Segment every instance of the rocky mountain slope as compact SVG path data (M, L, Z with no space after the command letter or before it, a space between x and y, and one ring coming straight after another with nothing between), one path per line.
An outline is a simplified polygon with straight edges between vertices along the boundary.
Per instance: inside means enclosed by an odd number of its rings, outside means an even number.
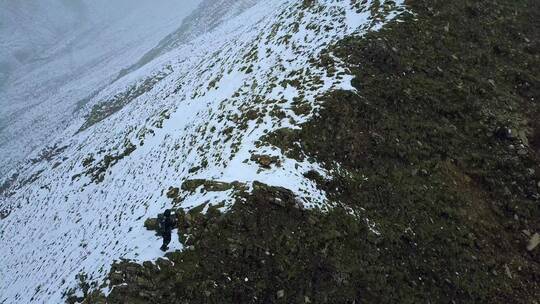
M332 73L313 63L327 46L352 33L360 34L380 28L385 20L395 17L401 10L397 4L375 2L352 4L339 1L327 1L320 3L288 1L251 1L235 7L227 20L215 15L215 11L228 11L232 1L207 1L206 30L194 25L192 39L180 44L174 40L175 47L102 89L89 101L86 115L72 119L62 132L9 175L2 185L1 256L3 286L0 291L3 302L58 302L73 285L75 274L85 273L93 280L104 278L111 263L121 258L132 258L142 261L160 256L156 237L142 226L143 222L172 204L165 194L172 187L179 187L187 180L231 183L237 181L248 190L255 180L274 186L283 186L294 191L304 205L326 207L332 204L303 173L313 170L324 172L314 161L288 159L276 148L262 142L262 137L279 128L293 128L311 117L317 107L316 96L329 89L350 89L350 77L338 66ZM225 186L216 191L205 191L198 186L196 191L182 191L176 206L188 209L202 205L220 205L224 211L235 199L235 190Z
M6 178L1 190L0 279L0 303L277 303L536 303L539 294L540 182L539 74L540 8L535 1L336 1L245 1L232 8L229 0L203 2L200 7L231 8L228 18L215 17L206 31L195 25L191 36L178 29L88 101L84 116L75 119L57 138ZM149 220L168 207L176 209L180 225L171 251L163 257ZM187 18L185 29L201 18ZM176 37L192 37L178 44Z

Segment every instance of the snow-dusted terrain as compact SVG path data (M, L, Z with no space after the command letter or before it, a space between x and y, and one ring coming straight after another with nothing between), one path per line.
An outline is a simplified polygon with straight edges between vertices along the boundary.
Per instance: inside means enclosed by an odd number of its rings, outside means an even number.
M6 218L0 219L0 303L61 303L63 293L73 285L75 275L84 271L93 279L103 278L112 262L121 258L147 260L161 256L158 239L143 227L144 220L171 206L171 201L165 195L168 189L190 179L251 183L255 180L293 190L306 206L330 204L323 193L302 175L313 168L323 173L317 164L286 159L278 149L258 143L262 136L282 127L294 128L311 117L318 106L316 97L331 89L352 89L347 71L339 70L332 74L311 63L327 47L345 36L378 29L385 21L380 17L384 9L386 19L394 18L398 12L394 7L376 7L372 2L333 0L308 1L276 0L255 1L205 0L192 14L183 25L173 29L173 20L155 25L160 35L153 36L150 29L137 31L137 36L101 50L81 36L75 56L85 57L72 74L64 70L43 75L55 66L63 66L65 58L44 63L9 81L10 88L2 96L9 99L16 95L33 96L28 104L19 99L10 102L2 101L0 149L4 181L0 198L0 210ZM232 192L199 192L186 194L181 207L188 208L207 203L232 202ZM250 159L255 155L278 156L279 163L266 170ZM124 34L121 30L103 29L111 41ZM13 169L5 163L25 159ZM299 104L308 106L309 111L295 111ZM115 79L120 68L125 68L123 77ZM171 14L167 18L182 18L181 13Z
M107 1L103 0L92 1L88 0L66 1L57 0L29 1L2 0L0 4L0 153L0 179L36 149L49 142L66 126L71 123L72 119L94 94L113 81L121 70L137 62L141 56L150 50L164 37L181 26L184 18L191 14L200 4L201 0L178 1L174 0L146 1L130 1L138 5L127 5L128 0Z

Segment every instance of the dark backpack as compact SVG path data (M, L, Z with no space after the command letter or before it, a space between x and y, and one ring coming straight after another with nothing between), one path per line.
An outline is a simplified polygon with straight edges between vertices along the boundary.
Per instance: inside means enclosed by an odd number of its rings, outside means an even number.
M156 231L160 234L163 234L167 232L169 230L168 227L169 226L167 222L168 222L166 218L163 214L159 214L158 217L158 231Z
M168 217L163 214L159 214L158 217L158 233L162 234L169 233L177 226L177 222L176 218L174 214L172 214Z

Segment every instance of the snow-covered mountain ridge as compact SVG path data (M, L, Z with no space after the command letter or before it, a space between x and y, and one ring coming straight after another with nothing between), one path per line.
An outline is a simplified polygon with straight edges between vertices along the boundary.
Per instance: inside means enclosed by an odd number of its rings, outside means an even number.
M327 47L346 36L376 30L399 13L399 5L378 5L378 1L351 2L334 0L306 1L273 0L253 2L240 13L207 31L198 32L195 38L174 47L127 74L99 92L88 103L85 115L76 118L53 140L8 177L2 189L0 231L1 264L0 281L8 283L0 285L0 303L59 303L75 275L83 271L95 279L103 278L112 261L122 258L147 260L160 256L155 236L144 230L143 221L171 205L164 193L172 186L180 186L185 180L198 179L227 182L239 181L248 185L255 181L291 189L306 206L328 207L332 204L313 182L302 176L310 170L324 171L315 163L286 158L277 148L261 143L261 137L281 128L296 128L315 114L318 105L317 97L329 90L341 89L352 90L347 72L339 67L332 73L311 63ZM227 191L186 193L180 207L191 208L209 202L214 205L232 202L232 190ZM253 155L262 155L277 160L266 166L261 166ZM19 233L23 228L26 232L24 240ZM221 1L226 10L230 1Z

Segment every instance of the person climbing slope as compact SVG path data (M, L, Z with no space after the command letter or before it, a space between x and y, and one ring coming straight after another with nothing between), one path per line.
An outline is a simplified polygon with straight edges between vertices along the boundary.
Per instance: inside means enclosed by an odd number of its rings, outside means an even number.
M166 209L163 214L158 216L159 231L163 238L163 244L160 249L163 251L167 251L169 247L168 246L171 240L171 233L173 229L177 226L177 222L176 217L171 214L171 209Z

